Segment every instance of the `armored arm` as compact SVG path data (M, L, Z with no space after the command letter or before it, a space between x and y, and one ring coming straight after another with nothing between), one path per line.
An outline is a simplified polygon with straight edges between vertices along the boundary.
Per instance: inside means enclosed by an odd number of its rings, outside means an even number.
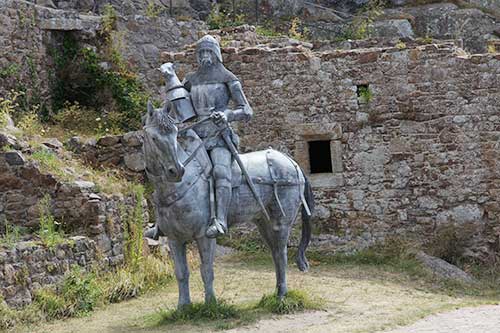
M236 80L227 83L228 88L230 92L232 100L235 102L236 108L232 110L227 110L224 112L229 122L236 121L246 121L250 120L253 115L253 111L248 102L245 96L240 82Z

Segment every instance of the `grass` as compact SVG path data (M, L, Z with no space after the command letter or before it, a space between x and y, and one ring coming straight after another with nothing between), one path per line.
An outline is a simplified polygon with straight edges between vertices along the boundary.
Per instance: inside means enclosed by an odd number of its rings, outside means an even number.
M289 314L303 311L308 310L321 310L323 301L319 300L312 299L307 293L301 290L289 290L283 299L279 298L276 293L271 294L263 296L257 305L258 308L262 308L269 312L277 314Z
M312 297L306 292L302 290L290 290L284 298L280 300L275 293L262 296L259 302L245 302L237 305L229 303L224 300L215 301L207 303L195 303L176 309L166 310L162 309L150 315L144 317L145 327L173 326L186 325L208 326L216 330L224 330L251 324L263 318L268 318L272 314L289 314L301 312L308 310L319 310L323 308L323 301Z
M36 149L32 154L27 156L30 160L38 162L42 172L50 173L54 175L60 180L66 182L73 182L77 180L82 180L82 175L85 175L84 179L92 182L96 185L94 189L95 192L101 192L109 194L119 193L130 194L133 187L133 183L125 179L118 170L104 169L106 168L97 169L86 166L81 162L65 154L57 154L50 150L40 147L41 139L30 141L30 145Z
M163 321L170 311L164 309L174 308L177 301L177 289L174 283L129 301L107 306L85 318L77 318L38 325L37 331L56 333L71 331L99 332L114 331L139 332L213 332L240 326L251 325L259 320L259 327L266 327L271 331L291 327L296 331L318 330L327 327L330 332L347 333L373 332L411 323L427 315L460 307L497 303L500 299L498 295L483 296L449 291L456 287L448 286L448 290L427 277L417 276L392 266L391 261L366 254L342 257L342 261L312 256L310 273L301 273L291 263L287 274L290 290L299 289L309 295L321 295L323 311L309 311L288 316L279 316L256 306L262 299L262 293L274 290L275 278L274 269L269 255L259 254L240 254L226 258L216 264L215 288L218 298L226 300L225 304L236 308L237 315L233 318L210 320L206 319L190 320ZM198 272L193 269L191 277L191 291L194 302L201 302L203 298L203 283ZM190 309L188 313L202 313L207 311ZM231 310L222 308L215 311L226 313ZM182 318L185 314L177 313L174 318ZM28 329L21 332L32 332ZM200 309L200 304L194 307Z

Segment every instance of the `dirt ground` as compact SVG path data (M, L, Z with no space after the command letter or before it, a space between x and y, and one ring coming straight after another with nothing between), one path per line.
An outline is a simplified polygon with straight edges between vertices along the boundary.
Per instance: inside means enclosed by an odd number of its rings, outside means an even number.
M494 303L496 300L470 296L459 295L448 292L436 292L434 288L404 273L392 271L384 267L351 265L316 264L312 266L309 273L300 273L294 265L289 268L289 287L305 290L312 296L324 298L325 310L288 315L268 315L258 321L247 326L234 328L228 332L316 332L369 333L382 331L396 333L451 332L500 332L500 307L490 306L463 309L455 312L426 317L433 314L456 309ZM148 326L146 319L160 309L174 308L177 300L177 285L173 283L168 288L125 302L111 305L99 310L87 317L56 321L18 330L18 332L59 333L84 332L88 333L149 332L209 332L216 331L216 326L207 324L187 325L174 325L155 327ZM231 256L219 260L216 265L216 289L218 297L235 304L245 304L258 301L264 293L272 293L275 284L273 267L270 260L255 262ZM191 272L191 287L193 301L202 301L203 297L201 279L198 272ZM468 327L476 318L484 323L490 320L496 330L455 330L457 326ZM407 327L396 329L405 325L412 325Z

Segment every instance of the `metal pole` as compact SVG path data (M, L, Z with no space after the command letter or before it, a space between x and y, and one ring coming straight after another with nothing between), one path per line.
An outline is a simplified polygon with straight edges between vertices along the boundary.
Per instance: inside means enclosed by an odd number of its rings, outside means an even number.
M172 5L173 0L170 0L169 3L170 4L169 9L169 13L172 18L173 15L173 3Z

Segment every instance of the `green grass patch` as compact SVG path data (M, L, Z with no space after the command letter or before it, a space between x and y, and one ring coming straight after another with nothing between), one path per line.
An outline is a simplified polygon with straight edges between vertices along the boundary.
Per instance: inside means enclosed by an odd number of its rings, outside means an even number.
M290 290L284 298L280 300L275 293L269 295L265 295L256 303L254 302L235 305L222 300L206 303L195 303L184 306L178 309L164 310L159 310L155 313L144 318L146 327L151 327L167 325L201 325L218 330L225 330L250 324L255 322L260 319L267 318L273 314L286 314L295 313L308 310L319 310L323 309L324 301L321 299L316 299L310 296L306 292L299 290Z
M210 321L217 320L221 320L233 318L240 318L241 316L242 310L233 305L222 300L205 303L193 303L174 310L160 311L161 323L178 323L202 321L208 320Z
M306 310L319 310L323 309L323 301L319 299L312 299L306 292L299 290L289 290L287 294L281 300L276 293L263 296L257 305L258 308L262 308L269 312L277 314L287 314L305 311Z

